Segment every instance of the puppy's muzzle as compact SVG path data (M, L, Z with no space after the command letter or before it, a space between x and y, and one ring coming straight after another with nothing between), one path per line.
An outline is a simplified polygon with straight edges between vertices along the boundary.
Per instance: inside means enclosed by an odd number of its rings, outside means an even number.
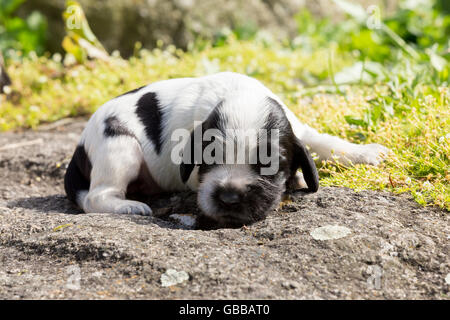
M220 190L218 193L218 197L221 204L221 205L226 207L229 206L234 206L240 203L241 199L241 198L240 194L236 191L232 190L228 190L224 189L226 190Z
M239 188L229 185L224 187L217 187L215 194L216 204L222 209L227 212L237 211L237 210L241 209L242 203L244 200L245 195L243 190L239 190Z

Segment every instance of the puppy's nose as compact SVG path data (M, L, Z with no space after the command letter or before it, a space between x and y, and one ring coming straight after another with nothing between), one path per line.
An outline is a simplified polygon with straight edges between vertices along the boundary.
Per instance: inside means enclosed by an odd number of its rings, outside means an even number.
M234 205L240 202L240 197L238 193L234 191L225 190L220 193L219 196L220 201L226 205Z

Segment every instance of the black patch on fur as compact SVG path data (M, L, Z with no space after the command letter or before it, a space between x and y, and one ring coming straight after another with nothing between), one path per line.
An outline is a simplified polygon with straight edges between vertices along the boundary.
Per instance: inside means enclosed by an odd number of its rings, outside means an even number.
M162 146L161 136L162 134L162 113L159 106L159 101L155 92L150 92L145 94L138 100L137 105L136 113L139 118L142 122L145 127L145 131L147 136L153 143L155 147L157 154L160 154Z
M203 130L205 131L209 129L217 129L224 133L225 128L219 126L220 120L220 116L223 111L222 112L223 105L223 101L221 101L212 111L208 116L208 118L204 121L203 126ZM226 128L226 121L225 120L223 124Z
M67 169L64 179L64 183L65 191L67 195L68 199L75 203L79 192L85 190L89 190L90 182L90 175L92 168L91 162L90 161L85 150L84 146L77 146L72 158Z
M116 97L116 98L121 97L126 95L135 93L139 91L141 89L145 87L145 86L145 85L138 88L131 90Z
M127 129L125 125L124 125L118 120L116 116L111 116L107 118L104 120L105 126L104 133L105 137L112 137L124 135L134 137L133 133L132 133Z
M201 153L203 156L203 149L209 144L214 142L212 141L197 141L197 144L194 143L194 130L202 130L201 134L202 138L206 130L213 129L217 129L224 133L224 128L219 126L220 120L220 114L223 102L220 102L213 110L208 116L208 118L198 127L192 130L190 137L184 149L183 153L188 152L190 153L190 160L187 162L182 162L180 166L180 175L184 184L189 178L193 170L196 165L200 165L199 176L201 182L202 177L207 170L212 168L212 165L208 165L204 164L203 159L195 159L194 157L196 150L201 149ZM201 160L200 163L195 160Z

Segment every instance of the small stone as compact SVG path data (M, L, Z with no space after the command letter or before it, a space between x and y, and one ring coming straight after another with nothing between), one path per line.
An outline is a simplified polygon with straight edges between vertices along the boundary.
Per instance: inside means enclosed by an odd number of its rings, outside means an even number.
M97 271L93 273L92 276L95 277L102 277L103 276L103 272L101 271Z
M179 271L172 269L168 269L165 273L161 275L161 285L164 287L169 287L183 282L189 280L189 274L184 271Z
M169 217L182 224L188 227L192 228L196 223L196 219L193 215L183 214L173 214L169 216Z
M350 229L346 227L335 225L329 225L321 227L320 227L313 230L310 234L315 240L330 240L339 239L344 237L351 233Z
M281 284L283 288L288 289L294 289L298 288L298 283L297 283L293 281L283 281L285 282L281 282L283 283Z
M450 273L448 273L445 278L445 280L446 284L450 285Z

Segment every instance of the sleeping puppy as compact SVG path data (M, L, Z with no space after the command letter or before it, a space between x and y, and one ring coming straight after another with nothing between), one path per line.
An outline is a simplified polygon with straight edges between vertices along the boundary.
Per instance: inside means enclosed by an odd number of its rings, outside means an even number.
M388 150L378 144L362 145L353 144L333 136L322 134L299 121L277 96L257 80L243 75L227 72L198 78L185 78L160 81L126 93L107 102L96 111L88 122L65 175L65 188L68 198L86 212L151 215L152 211L147 204L127 199L127 195L134 193L152 195L162 192L197 190L197 202L203 217L224 226L237 226L251 223L262 219L278 205L284 192L298 190L316 192L319 186L318 175L314 162L306 146L322 160L339 158L340 163L363 163L377 165Z

